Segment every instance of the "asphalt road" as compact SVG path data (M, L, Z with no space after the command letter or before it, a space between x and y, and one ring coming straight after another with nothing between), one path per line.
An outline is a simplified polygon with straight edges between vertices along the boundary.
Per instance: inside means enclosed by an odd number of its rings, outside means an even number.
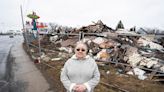
M9 36L0 36L0 80L6 80L6 76L7 70L6 71L7 67L7 62L8 56L10 52L11 48L14 44L15 43L17 42L18 38L18 37L13 38L9 38Z
M22 46L23 40L23 36L14 36L14 38L9 38L9 36L0 36L0 92L53 92L50 88L49 84L48 83L45 79L41 73L36 67L24 50Z
M0 35L0 92L10 92L10 88L9 88L11 76L11 62L10 57L11 59L11 55L10 53L13 46L17 43L22 42L23 38L22 36L15 36L12 38L11 38L8 36L4 36Z

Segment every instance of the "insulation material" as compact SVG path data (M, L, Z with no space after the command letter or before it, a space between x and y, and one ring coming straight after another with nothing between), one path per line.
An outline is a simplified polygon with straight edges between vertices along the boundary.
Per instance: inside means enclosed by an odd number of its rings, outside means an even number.
M164 50L163 46L160 45L151 41L148 41L142 38L139 38L138 43L139 44L141 45L139 46L149 46L150 48L151 49Z
M133 74L138 76L138 79L143 80L147 78L148 77L144 75L145 73L145 71L144 70L137 68L135 68L131 71L127 72L127 74L132 75L133 75Z
M158 63L158 59L152 58L143 58L143 59L140 63L141 66L146 66L147 68L151 68L152 67Z
M147 58L148 60L147 67L150 68L154 65L158 63L158 60L157 59Z
M105 49L109 48L114 47L114 44L111 42L107 41L107 42L100 43L99 47Z
M71 47L60 47L59 50L61 51L65 51L69 53L73 53L73 48Z
M139 55L141 54L135 53L134 53L130 56L129 57L128 63L131 63L129 64L133 66L134 67L138 65L136 64L139 64L142 59L143 58Z
M62 60L62 58L52 58L51 61L55 61Z
M105 42L106 40L100 37L98 37L94 39L93 42L97 44L100 44Z
M41 58L41 59L46 62L50 61L52 59L50 57L46 56L44 57Z
M107 53L106 49L102 49L96 56L96 59L106 60L111 56Z
M164 64L160 69L163 73L164 71Z

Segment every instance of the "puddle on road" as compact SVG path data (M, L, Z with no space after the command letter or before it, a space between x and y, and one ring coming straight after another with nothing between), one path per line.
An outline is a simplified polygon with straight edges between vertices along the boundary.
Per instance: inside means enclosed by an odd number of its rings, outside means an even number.
M15 80L15 76L14 72L17 71L17 67L18 67L16 63L15 62L15 56L14 58L11 54L10 56L9 59L10 65L10 69L11 67L10 72L10 73L9 77L10 75L9 79L9 83L6 87L7 89L6 90L8 91L1 91L4 92L25 92L26 89L28 85L29 84L21 80Z

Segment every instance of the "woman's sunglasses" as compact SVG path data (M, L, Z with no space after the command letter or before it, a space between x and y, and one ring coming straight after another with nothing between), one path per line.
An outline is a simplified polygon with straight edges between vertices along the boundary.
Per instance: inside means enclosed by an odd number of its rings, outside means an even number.
M81 50L83 52L86 50L82 48L83 49L78 48L77 50L76 48L76 51L80 51Z

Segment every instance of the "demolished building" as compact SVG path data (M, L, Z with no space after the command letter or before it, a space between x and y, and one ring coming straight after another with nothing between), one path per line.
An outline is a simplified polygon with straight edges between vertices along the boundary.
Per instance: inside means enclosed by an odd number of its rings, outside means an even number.
M104 24L102 21L98 21L98 22L91 25L72 30L73 29L68 29L67 32L61 28L60 32L56 33L56 32L46 35L42 35L41 41L41 45L42 55L40 55L39 60L41 60L41 62L50 62L64 60L72 56L73 54L73 49L77 41L81 40L88 44L89 48L89 55L93 57L96 61L98 65L102 67L106 67L109 63L113 65L120 69L118 69L119 74L126 74L130 75L137 76L138 79L142 80L151 79L149 80L159 81L163 81L164 77L164 45L157 43L155 37L157 36L153 36L149 35L145 36L146 33L145 33L141 35L134 31L130 31L126 29L116 30L113 29ZM31 48L31 52L35 59L39 58L36 54L38 48ZM36 40L31 43L37 46L39 44ZM107 73L108 74L110 70L108 70ZM57 51L59 52L57 54L56 51ZM162 41L159 43L163 43ZM55 52L55 56L54 55Z

